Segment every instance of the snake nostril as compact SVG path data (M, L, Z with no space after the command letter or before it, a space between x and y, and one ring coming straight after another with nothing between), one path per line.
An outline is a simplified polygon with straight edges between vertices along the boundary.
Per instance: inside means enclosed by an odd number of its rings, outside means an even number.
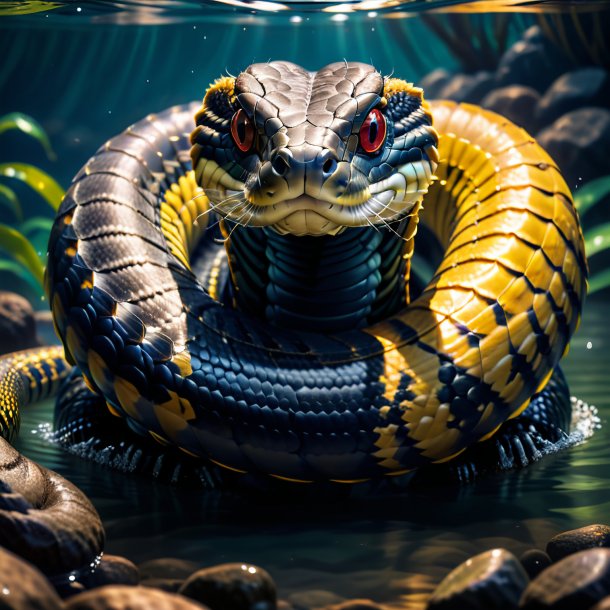
M336 160L332 158L328 158L323 165L322 169L323 175L327 176L331 175L335 170L337 168L337 164Z
M289 168L288 162L284 157L280 155L276 155L271 164L273 172L278 176L283 177L288 172Z

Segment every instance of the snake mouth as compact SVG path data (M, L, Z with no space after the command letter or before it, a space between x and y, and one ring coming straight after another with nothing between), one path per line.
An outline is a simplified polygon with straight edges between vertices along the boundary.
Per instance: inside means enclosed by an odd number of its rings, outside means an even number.
M333 203L317 199L308 195L303 195L269 205L257 205L248 201L244 191L235 190L213 191L206 191L213 210L224 219L242 226L257 227L269 227L281 234L292 234L296 236L336 235L348 227L373 226L382 226L405 217L423 197L427 188L419 189L417 185L405 192L398 192L391 188L385 188L383 182L370 187L368 197L359 203L349 205L337 202Z

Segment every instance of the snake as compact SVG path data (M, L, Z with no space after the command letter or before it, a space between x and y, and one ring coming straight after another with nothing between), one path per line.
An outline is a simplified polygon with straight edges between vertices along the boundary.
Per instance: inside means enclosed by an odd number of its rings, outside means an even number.
M294 483L350 483L398 476L429 464L446 462L495 434L502 424L549 402L548 391L579 321L588 278L583 237L570 192L556 164L527 132L499 115L470 104L425 100L422 89L402 79L383 76L374 66L345 60L312 72L288 61L252 64L237 76L223 76L210 85L203 100L147 116L104 144L76 175L59 209L49 240L46 287L60 346L9 355L0 364L0 425L4 437L13 438L19 408L40 394L53 392L74 366L110 414L124 420L132 431L234 473L250 473ZM424 286L414 286L417 263L432 266Z

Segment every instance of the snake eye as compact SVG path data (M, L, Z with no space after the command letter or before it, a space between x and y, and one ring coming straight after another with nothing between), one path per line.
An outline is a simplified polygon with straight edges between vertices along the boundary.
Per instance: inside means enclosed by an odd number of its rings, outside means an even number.
M234 141L239 150L245 153L245 152L249 151L253 144L255 132L253 124L242 108L240 109L233 115L231 122L231 134Z
M379 109L375 108L369 112L362 125L359 134L360 145L365 152L371 154L377 152L381 147L385 139L387 130L385 117Z

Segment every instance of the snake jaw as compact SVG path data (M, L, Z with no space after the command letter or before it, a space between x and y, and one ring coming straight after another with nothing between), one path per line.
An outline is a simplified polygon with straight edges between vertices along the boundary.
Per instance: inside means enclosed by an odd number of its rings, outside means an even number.
M398 79L384 79L373 67L362 64L331 64L314 73L286 61L252 65L232 82L214 85L205 97L203 109L197 116L198 125L192 136L192 154L197 181L207 193L218 215L236 224L255 227L270 227L281 233L300 235L320 235L337 234L347 227L386 224L406 216L426 193L438 160L436 148L438 137L431 125L431 117L421 89ZM380 148L370 149L363 140L362 128L373 113L384 126ZM247 151L228 127L237 116L247 117L249 129L257 131Z

